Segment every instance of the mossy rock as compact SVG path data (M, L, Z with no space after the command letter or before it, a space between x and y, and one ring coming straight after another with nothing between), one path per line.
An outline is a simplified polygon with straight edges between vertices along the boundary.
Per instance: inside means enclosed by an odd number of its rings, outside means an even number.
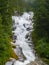
M11 57L17 60L19 59L15 52L13 51L15 50L11 50Z
M12 48L16 48L16 46L12 44Z

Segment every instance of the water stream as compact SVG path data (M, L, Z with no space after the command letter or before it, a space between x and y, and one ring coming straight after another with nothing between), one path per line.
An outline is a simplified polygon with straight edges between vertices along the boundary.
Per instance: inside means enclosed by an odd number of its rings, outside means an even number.
M33 22L32 24L33 19L32 21L33 16L33 12L27 12L29 13L25 12L24 11L23 15L19 16L21 15L16 16L12 16L13 22L13 26L12 30L13 36L13 40L14 41L10 42L16 46L16 48L14 48L15 53L18 55L19 59L20 60L15 61L17 60L13 59L12 60L7 62L5 65L26 65L31 62L35 60L35 56L33 47L34 47L30 37L31 32L33 27Z

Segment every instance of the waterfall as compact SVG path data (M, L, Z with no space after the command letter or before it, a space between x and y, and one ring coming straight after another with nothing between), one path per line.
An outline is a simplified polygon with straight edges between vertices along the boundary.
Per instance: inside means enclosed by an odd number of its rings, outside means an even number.
M33 47L34 47L30 37L30 35L33 29L33 19L32 21L33 16L33 12L24 12L23 15L19 16L21 15L16 16L12 16L13 22L12 30L13 36L13 41L11 43L17 47L15 48L13 48L16 54L19 58L18 60L12 59L12 60L7 62L5 65L26 65L31 62L35 60L35 56Z

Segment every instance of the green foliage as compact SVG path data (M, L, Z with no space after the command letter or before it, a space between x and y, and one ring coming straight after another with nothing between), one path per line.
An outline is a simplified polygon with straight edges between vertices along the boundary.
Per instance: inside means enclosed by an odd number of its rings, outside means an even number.
M16 58L14 59L18 59L17 55L16 55L12 49L12 46L10 42L11 42L12 30L12 21L11 16L15 13L13 12L17 10L19 12L23 12L27 10L29 6L28 5L24 0L0 0L0 65L4 65L7 60L11 57ZM7 54L7 52L8 52L8 53Z
M10 57L12 57L16 59L18 59L17 55L16 55L12 49L11 41L12 29L12 21L11 17L13 13L13 9L11 5L10 6L10 1L8 0L0 0L0 65L5 65L5 62L9 60Z
M36 47L38 54L42 57L44 57L49 58L49 43L47 43L45 39L40 39L42 40L37 41Z
M34 14L34 18L33 16L34 22L34 26L33 24L34 30L32 33L32 38L35 43L35 48L37 51L37 52L39 55L40 56L43 58L43 57L47 59L47 60L44 61L47 62L49 64L47 61L49 60L49 1L47 0L35 0L33 4L32 3Z
M18 59L17 55L16 55L12 49L12 46L10 42L11 42L12 30L12 19L11 18L15 11L17 10L19 12L23 12L27 10L29 6L28 5L24 0L0 0L0 65L4 65L7 60L11 57L16 58L14 59ZM7 54L7 52L8 52L8 53Z

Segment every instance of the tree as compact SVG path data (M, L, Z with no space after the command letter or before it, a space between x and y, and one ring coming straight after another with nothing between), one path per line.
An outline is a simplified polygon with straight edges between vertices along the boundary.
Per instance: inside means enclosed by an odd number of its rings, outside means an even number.
M49 63L48 59L49 61L49 50L48 52L49 48L48 45L49 47L49 1L47 0L35 0L32 6L33 6L34 16L34 31L32 33L32 38L34 39L35 45L37 52L41 57L42 55L42 58L45 58L48 60L46 61L49 65L48 61ZM43 50L43 51L40 50L44 49ZM44 42L43 40L44 38ZM45 46L45 47L44 48L44 46ZM45 60L46 59L44 59L44 60Z

